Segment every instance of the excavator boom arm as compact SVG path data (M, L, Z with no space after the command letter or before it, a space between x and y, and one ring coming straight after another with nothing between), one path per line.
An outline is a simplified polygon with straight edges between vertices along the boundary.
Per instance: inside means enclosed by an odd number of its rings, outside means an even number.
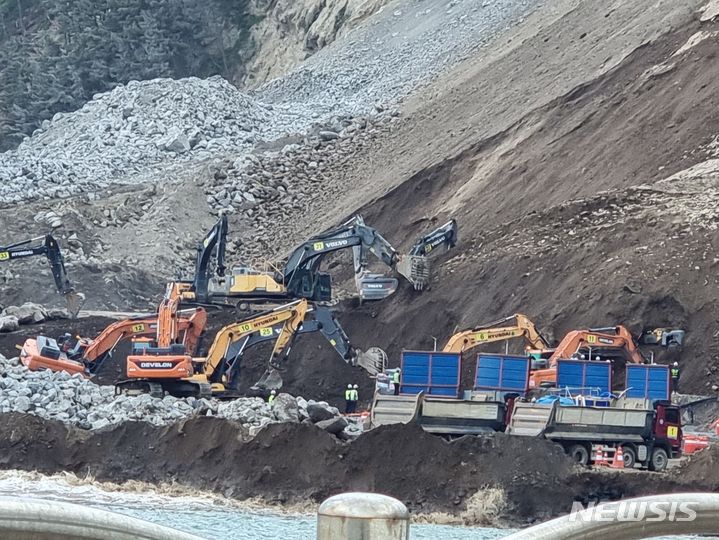
M303 321L308 308L308 303L304 299L287 304L245 320L226 326L219 331L208 352L205 362L204 374L208 379L212 378L217 368L221 366L227 355L231 344L240 340L246 336L277 324L284 323L283 331L278 339L273 356L280 342L284 343L283 348Z
M556 367L558 359L567 359L581 349L609 349L618 350L622 349L627 351L632 362L637 363L644 363L644 358L636 346L630 332L623 325L613 328L605 328L594 330L576 330L568 333L559 344L549 360L550 368Z
M70 315L75 317L84 303L84 296L76 292L68 278L62 253L58 242L51 234L15 243L5 247L0 247L0 262L35 256L46 256L51 268L57 291L65 297ZM41 240L43 244L37 245Z
M488 343L523 337L529 346L534 349L546 349L550 347L546 339L541 335L532 321L524 315L516 314L502 320L456 333L451 337L443 348L443 352L463 352L483 344ZM511 320L515 321L515 326L499 327L495 326Z
M192 289L197 297L200 301L207 301L208 295L209 284L212 272L211 261L215 260L214 274L222 278L225 274L226 268L225 264L226 246L226 238L228 231L228 223L227 216L223 214L198 246L195 269L192 285Z
M422 255L428 255L435 250L438 246L443 245L449 250L456 245L458 237L458 228L456 220L453 219L429 233L419 238L410 249L409 254L417 256Z

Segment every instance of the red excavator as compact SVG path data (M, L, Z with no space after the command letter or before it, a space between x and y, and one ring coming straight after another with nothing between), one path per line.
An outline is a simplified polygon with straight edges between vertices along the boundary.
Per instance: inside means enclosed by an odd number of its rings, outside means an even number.
M647 362L636 345L633 337L627 328L623 326L570 331L564 338L549 357L547 368L534 370L530 375L530 388L551 387L556 385L556 371L557 361L561 359L568 359L583 358L588 360L599 359L609 360L622 359L626 362L642 364Z

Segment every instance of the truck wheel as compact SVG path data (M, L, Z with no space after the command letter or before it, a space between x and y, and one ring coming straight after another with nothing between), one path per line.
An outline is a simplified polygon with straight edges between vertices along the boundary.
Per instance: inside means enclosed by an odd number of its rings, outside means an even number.
M567 450L567 454L578 464L586 467L589 463L589 453L585 446L580 444L576 444L571 446Z
M655 448L652 453L648 468L651 471L661 472L667 467L668 461L668 456L666 451L662 448Z
M622 449L623 451L624 467L630 469L634 468L636 461L636 452L634 448L629 446L623 446Z

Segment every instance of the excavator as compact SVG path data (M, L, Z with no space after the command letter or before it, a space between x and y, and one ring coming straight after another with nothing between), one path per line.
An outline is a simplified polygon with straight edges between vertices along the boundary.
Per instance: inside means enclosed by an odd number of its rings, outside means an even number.
M65 371L72 374L79 373L89 376L95 375L103 363L107 360L120 342L129 338L152 335L157 332L158 320L156 316L127 319L115 322L106 328L94 339L82 338L78 336L76 344L71 347L69 341L71 336L65 335L61 341L41 335L34 339L27 339L21 349L20 360L29 369L34 371L44 369L55 371ZM196 308L190 317L180 316L177 321L177 331L182 337L182 342L188 351L194 351L207 321L207 312L202 308Z
M74 319L84 303L84 295L77 293L67 277L63 256L58 242L51 234L46 235L19 242L0 248L0 262L10 261L33 256L45 256L49 262L58 292L65 297L68 311Z
M383 350L377 347L372 347L363 353L355 349L340 324L327 307L314 304L308 312L303 323L297 331L298 335L320 332L344 361L353 365L358 365L371 374L376 374L384 370L387 360L387 355ZM230 384L238 379L243 355L249 349L264 342L273 341L280 337L283 324L277 324L271 327L264 328L236 342L230 344L225 355L226 363L222 368ZM276 370L271 373L271 377L263 378L255 384L254 389L279 389L282 384L280 373Z
M422 255L402 256L378 232L365 224L360 215L339 227L327 231L308 240L293 250L281 271L263 272L246 267L236 268L229 277L219 274L214 278L203 279L210 274L205 270L198 268L201 279L195 279L193 291L198 301L209 302L219 299L240 298L250 301L287 300L303 298L316 302L330 301L332 295L330 274L320 271L321 263L328 254L344 249L359 247L359 258L364 261L366 252L372 253L388 266L396 270L419 290L427 286L430 274L428 260ZM215 253L219 254L222 249L222 242L218 239Z
M290 352L291 343L299 332L311 307L307 299L300 299L222 328L217 334L205 358L194 358L187 352L178 347L153 347L143 342L138 342L132 353L127 359L127 380L118 383L116 387L119 392L142 392L157 396L167 393L180 397L190 396L201 397L234 397L233 390L230 386L234 364L228 361L231 355L231 346L256 333L268 334L277 324L282 326L275 343L267 370L258 384L258 388L274 388L282 385L279 373ZM346 362L359 365L373 373L381 372L383 360L370 351L365 353L350 347Z
M549 343L539 332L533 322L526 316L522 314L514 314L512 316L467 330L461 331L452 335L443 348L443 352L460 353L484 344L518 338L522 338L526 341L528 350L545 350L550 348ZM510 321L515 321L512 326L500 326Z
M529 384L530 388L552 387L556 385L556 371L557 361L561 359L584 358L591 360L595 358L607 359L621 357L626 361L639 364L647 363L637 347L632 335L626 327L622 326L570 331L553 351L548 361L548 367L544 369L538 369L531 372Z

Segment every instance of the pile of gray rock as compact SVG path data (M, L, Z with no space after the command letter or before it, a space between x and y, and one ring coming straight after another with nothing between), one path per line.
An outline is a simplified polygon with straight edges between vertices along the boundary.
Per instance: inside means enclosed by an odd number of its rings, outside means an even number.
M345 440L349 440L359 435L361 429L341 416L338 410L324 402L307 401L300 397L294 397L288 394L279 394L271 405L260 398L241 398L230 401L219 401L214 399L178 398L169 396L159 399L146 394L134 396L116 394L113 386L100 386L86 379L81 374L71 375L65 372L29 371L15 359L7 359L0 355L0 413L18 412L34 414L43 418L61 421L84 429L98 430L130 421L143 421L158 426L171 424L199 415L215 416L236 421L248 430L251 437L264 427L272 423L303 422L313 424Z
M144 183L158 179L152 177L154 171L173 161L203 161L230 151L239 152L248 150L258 141L271 140L305 129L311 121L286 108L266 105L243 93L219 76L206 79L191 78L178 80L160 79L139 82L132 81L109 92L97 95L80 110L67 114L59 113L23 142L16 150L0 154L0 202L11 203L27 199L61 198L80 193L99 190L113 184Z
M393 110L378 112L374 116L336 119L311 135L298 139L275 150L257 154L247 154L233 160L224 160L215 165L212 179L205 188L208 205L218 211L237 213L250 222L254 233L252 243L246 243L238 249L245 260L271 255L279 255L291 248L303 216L309 215L328 200L336 199L346 188L342 179L342 171L350 167L358 149L370 144L382 134L388 132L400 114Z
M67 319L71 317L66 309L54 308L47 308L38 304L28 302L18 306L9 306L3 309L0 313L0 332L11 332L17 330L20 325L41 323L47 320Z

